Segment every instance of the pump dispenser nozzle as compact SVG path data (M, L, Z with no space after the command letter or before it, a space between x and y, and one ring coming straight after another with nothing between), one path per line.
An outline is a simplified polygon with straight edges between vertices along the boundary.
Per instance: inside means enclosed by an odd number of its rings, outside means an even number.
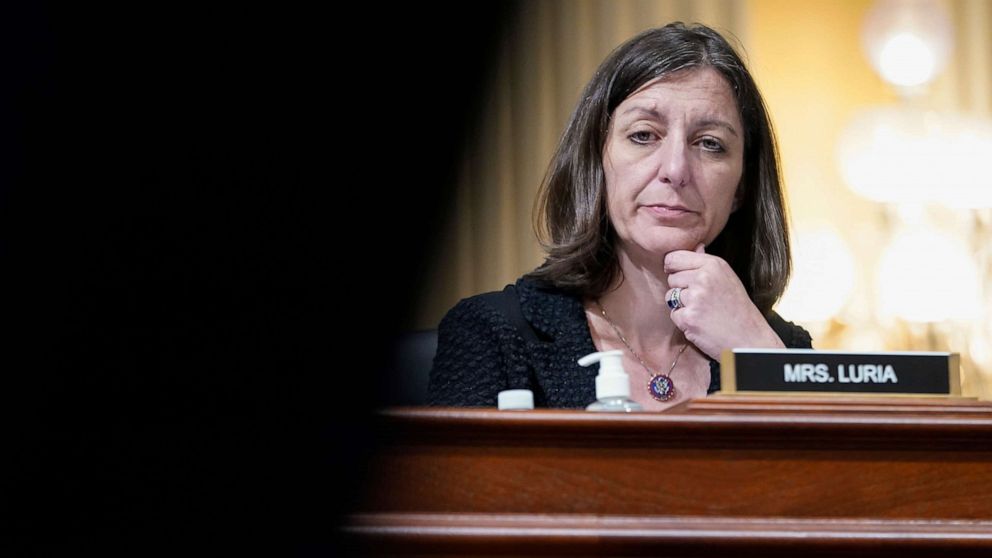
M599 373L596 378L597 402L588 406L586 410L628 412L642 410L641 406L630 399L630 387L629 378L622 365L623 350L611 350L592 353L581 358L578 362L581 366L588 366L596 362L600 363Z
M597 399L602 399L606 397L619 397L630 398L629 378L622 366L622 358L623 352L619 349L588 354L577 362L582 366L588 366L596 362L600 363L599 373L596 379Z

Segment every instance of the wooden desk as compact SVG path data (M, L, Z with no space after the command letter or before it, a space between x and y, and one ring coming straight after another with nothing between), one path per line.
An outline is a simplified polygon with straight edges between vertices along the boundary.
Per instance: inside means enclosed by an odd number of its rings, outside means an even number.
M851 552L906 556L950 552L959 555L992 555L992 404L966 399L755 397L717 395L684 403L663 413L603 414L555 410L504 412L488 409L393 408L380 413L384 447L371 465L366 497L343 529L356 542L375 555L546 555L767 556L826 555Z

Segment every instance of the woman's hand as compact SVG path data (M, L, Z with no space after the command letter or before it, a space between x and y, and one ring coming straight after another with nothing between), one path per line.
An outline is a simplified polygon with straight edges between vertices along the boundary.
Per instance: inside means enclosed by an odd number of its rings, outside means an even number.
M671 319L685 335L686 339L711 358L719 359L723 350L730 348L785 348L783 343L747 295L745 288L728 263L719 257L704 253L704 244L699 244L695 251L680 250L667 253L664 263L670 289L681 288L680 299L684 306L671 312ZM671 296L671 289L666 296Z

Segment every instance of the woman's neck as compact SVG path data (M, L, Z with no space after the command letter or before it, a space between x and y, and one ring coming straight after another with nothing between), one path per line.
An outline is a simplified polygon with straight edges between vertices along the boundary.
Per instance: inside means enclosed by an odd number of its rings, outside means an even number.
M623 251L619 251L618 258L623 278L622 284L600 296L600 304L605 307L610 320L617 326L635 350L646 352L663 347L673 347L681 342L671 318L665 297L669 288L662 258L645 258L638 260L631 258Z

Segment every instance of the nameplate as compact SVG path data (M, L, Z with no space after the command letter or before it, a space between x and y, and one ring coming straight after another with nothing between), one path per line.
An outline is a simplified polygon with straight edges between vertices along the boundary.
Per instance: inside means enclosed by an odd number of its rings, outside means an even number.
M960 396L959 354L942 352L872 352L862 353L797 349L734 349L724 351L721 360L721 393L755 392L772 393L813 393L935 395Z

